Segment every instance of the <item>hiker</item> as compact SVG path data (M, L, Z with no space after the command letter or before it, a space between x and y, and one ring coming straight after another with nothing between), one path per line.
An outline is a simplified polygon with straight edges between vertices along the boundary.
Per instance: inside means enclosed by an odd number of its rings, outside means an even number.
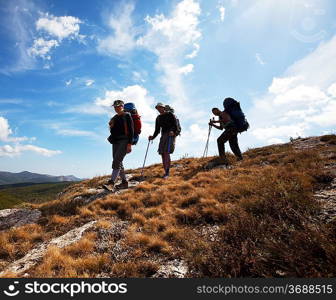
M134 133L134 127L132 118L130 113L124 111L124 102L121 100L116 100L113 104L116 114L109 122L109 126L111 134L108 139L112 146L113 153L112 172L111 179L108 180L109 189L113 190L114 186L119 189L128 188L128 182L125 173L123 164L123 160L127 153L130 153L132 150L132 145ZM115 186L115 181L119 175L122 181L119 185Z
M162 160L164 171L165 172L163 178L168 178L170 169L171 160L170 155L174 152L175 146L175 139L178 132L176 117L174 115L171 111L166 111L165 104L159 103L154 107L158 110L159 114L156 119L155 130L154 134L147 139L154 140L161 131L161 136L159 144L158 153L162 156Z
M233 153L234 153L238 160L242 160L243 159L238 143L238 138L237 136L239 132L235 124L230 116L226 111L222 111L217 108L213 108L212 113L220 119L216 121L212 120L211 119L209 124L217 129L222 130L224 129L224 131L217 140L218 149L219 153L219 162L223 164L228 165L229 164L225 153L225 148L224 144L228 141L231 149ZM217 122L220 125L216 125Z

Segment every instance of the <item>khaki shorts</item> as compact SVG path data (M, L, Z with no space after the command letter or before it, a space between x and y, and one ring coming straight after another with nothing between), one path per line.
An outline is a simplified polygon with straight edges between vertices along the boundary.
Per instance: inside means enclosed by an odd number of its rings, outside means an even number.
M167 153L173 153L175 149L175 136L169 136L169 132L165 133L164 132L161 136L159 144L158 152L160 155L166 152Z

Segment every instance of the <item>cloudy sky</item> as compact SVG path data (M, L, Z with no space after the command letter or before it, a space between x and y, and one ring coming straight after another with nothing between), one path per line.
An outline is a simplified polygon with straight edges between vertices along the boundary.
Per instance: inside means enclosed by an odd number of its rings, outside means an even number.
M82 178L110 173L111 148L105 138L109 135L107 124L113 113L111 103L118 98L135 103L142 117L143 129L140 142L126 158L125 166L134 168L142 165L149 135L153 132L156 113L154 106L156 102L169 103L174 107L182 125L182 134L178 139L174 160L186 156L201 156L205 145L211 108L222 107L223 98L230 96L239 100L251 125L249 131L239 136L242 148L285 142L291 137L317 135L336 131L336 3L332 0L170 0L107 1L25 0L0 0L0 171L20 172L24 170L55 175L72 174ZM157 152L158 138L150 148L148 163L160 162ZM221 133L213 130L209 155L217 154L215 138Z

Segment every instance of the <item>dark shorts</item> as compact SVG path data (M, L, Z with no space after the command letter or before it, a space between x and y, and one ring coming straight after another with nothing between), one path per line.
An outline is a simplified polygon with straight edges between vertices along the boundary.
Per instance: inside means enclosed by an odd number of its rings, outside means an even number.
M158 151L159 154L168 153L173 153L175 149L175 137L173 136L169 136L169 132L162 134L160 139Z

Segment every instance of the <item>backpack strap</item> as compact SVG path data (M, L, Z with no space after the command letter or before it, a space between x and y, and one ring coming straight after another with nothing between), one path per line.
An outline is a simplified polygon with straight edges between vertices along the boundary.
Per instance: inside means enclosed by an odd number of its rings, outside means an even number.
M124 121L124 125L125 135L128 136L128 131L129 133L128 128L126 117L127 114L125 112L123 116Z

